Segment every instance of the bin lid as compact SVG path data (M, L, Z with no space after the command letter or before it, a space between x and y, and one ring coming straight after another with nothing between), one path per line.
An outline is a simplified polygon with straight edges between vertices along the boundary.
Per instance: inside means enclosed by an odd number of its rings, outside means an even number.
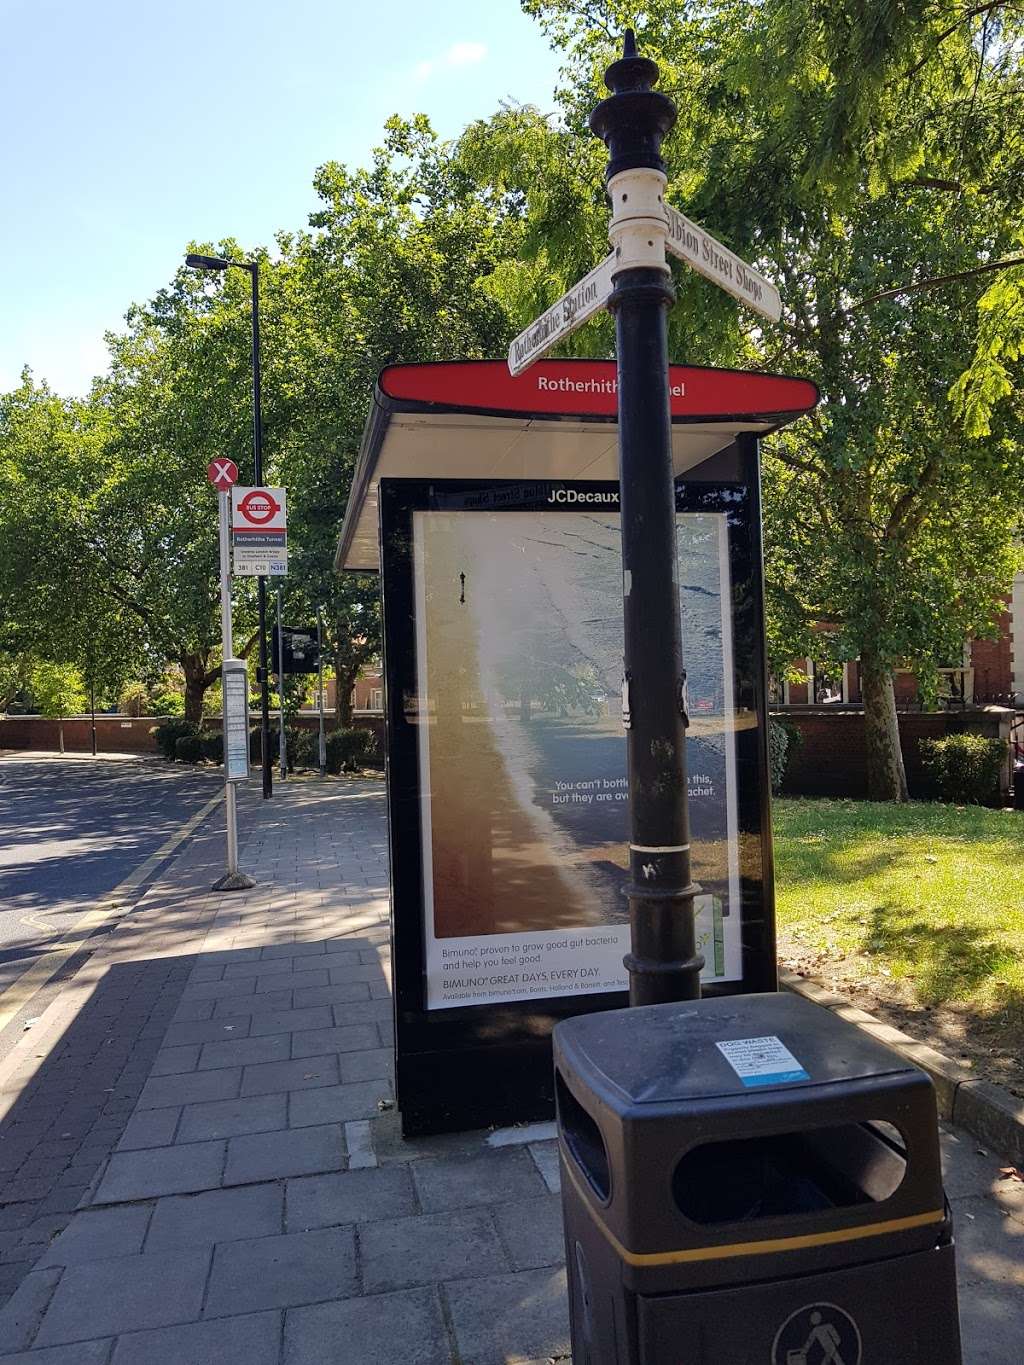
M591 1086L600 1077L630 1103L651 1104L726 1096L745 1096L756 1102L765 1092L785 1088L812 1088L901 1073L916 1074L917 1068L849 1022L796 995L769 993L624 1009L574 1017L559 1024L555 1032L556 1048L578 1077Z

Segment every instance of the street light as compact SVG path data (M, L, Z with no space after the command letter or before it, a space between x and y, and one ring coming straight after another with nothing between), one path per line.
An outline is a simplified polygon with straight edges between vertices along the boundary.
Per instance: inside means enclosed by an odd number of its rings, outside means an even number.
M222 272L233 266L250 273L252 289L252 369L254 463L255 485L263 486L260 349L259 341L258 276L259 266L257 260L243 261L190 253L184 258L187 267ZM257 581L258 596L259 675L261 704L262 793L265 799L273 795L273 781L269 739L269 693L266 625L266 577L260 574Z

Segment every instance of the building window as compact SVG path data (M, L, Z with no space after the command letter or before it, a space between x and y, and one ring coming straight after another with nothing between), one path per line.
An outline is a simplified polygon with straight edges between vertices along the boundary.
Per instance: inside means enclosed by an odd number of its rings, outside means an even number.
M844 666L830 663L822 663L812 662L810 666L811 687L810 692L813 703L817 705L837 704L846 701L846 679Z

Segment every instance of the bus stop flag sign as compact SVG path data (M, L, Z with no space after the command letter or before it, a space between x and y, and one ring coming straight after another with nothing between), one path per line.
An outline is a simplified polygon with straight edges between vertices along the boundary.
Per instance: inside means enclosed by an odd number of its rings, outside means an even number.
M286 490L282 487L243 487L236 485L232 488L232 533L233 571L236 576L281 576L287 574L287 545Z

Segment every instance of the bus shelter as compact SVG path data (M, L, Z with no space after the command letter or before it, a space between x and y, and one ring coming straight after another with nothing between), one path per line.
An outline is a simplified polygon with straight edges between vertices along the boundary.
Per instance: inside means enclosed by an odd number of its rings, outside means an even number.
M550 1033L561 1017L626 1005L624 954L629 948L626 764L615 364L609 361L543 361L514 379L502 360L389 366L378 379L339 541L336 568L380 574L382 595L397 1095L405 1135L528 1121L553 1114ZM814 407L818 390L807 380L747 372L673 365L670 375L681 622L687 685L689 791L704 992L718 995L776 988L758 440Z

